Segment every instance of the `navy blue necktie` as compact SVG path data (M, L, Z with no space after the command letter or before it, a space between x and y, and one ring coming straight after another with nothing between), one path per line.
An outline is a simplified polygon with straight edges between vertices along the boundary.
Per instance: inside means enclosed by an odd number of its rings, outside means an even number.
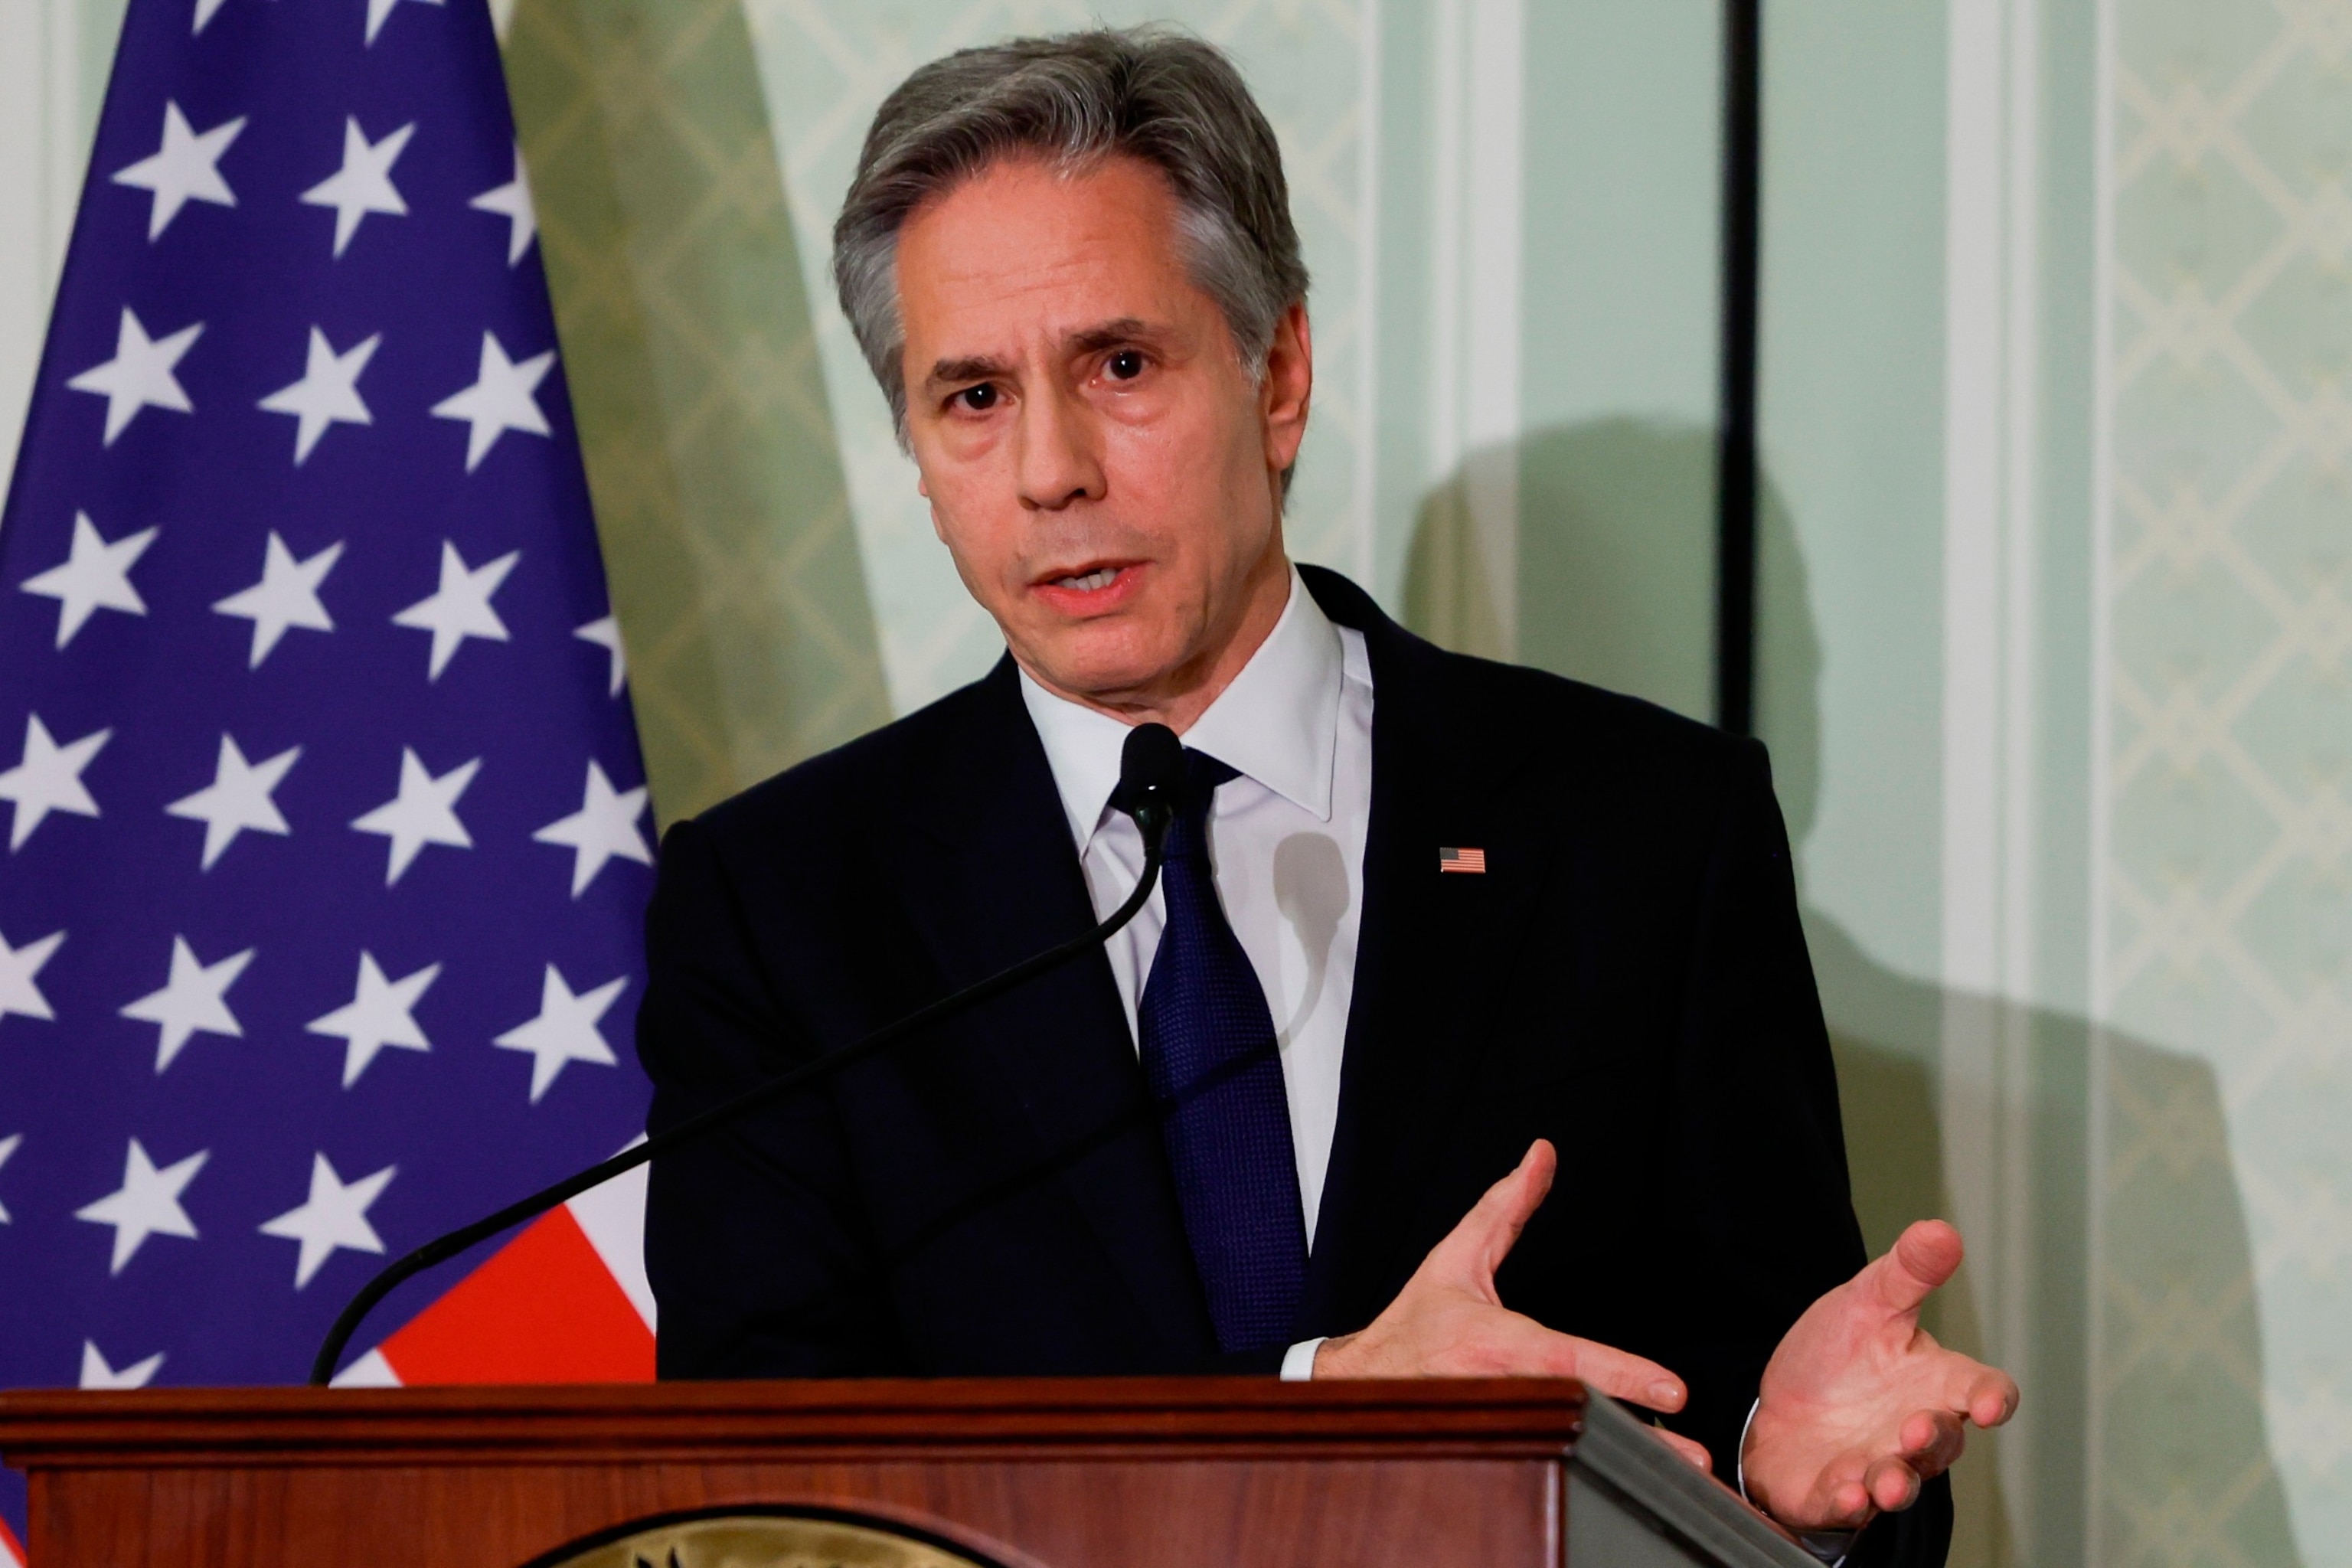
M1259 978L1221 910L1207 849L1206 819L1214 788L1237 776L1236 769L1187 748L1188 793L1168 834L1161 883L1167 919L1138 1009L1142 1067L1157 1107L1186 1228L1221 1349L1230 1353L1285 1343L1301 1295L1307 1249L1284 1077L1272 1018Z

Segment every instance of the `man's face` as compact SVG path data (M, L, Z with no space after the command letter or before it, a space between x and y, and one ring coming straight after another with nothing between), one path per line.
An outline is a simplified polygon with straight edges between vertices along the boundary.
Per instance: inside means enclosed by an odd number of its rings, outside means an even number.
M1186 723L1238 670L1280 615L1289 574L1281 542L1279 479L1303 437L1312 371L1303 309L1286 314L1261 384L1246 374L1218 306L1187 278L1180 254L1174 198L1160 173L1136 160L1116 159L1073 176L1032 161L1003 162L918 211L901 229L898 250L908 431L936 526L969 589L998 622L1017 660L1049 689L1097 706Z

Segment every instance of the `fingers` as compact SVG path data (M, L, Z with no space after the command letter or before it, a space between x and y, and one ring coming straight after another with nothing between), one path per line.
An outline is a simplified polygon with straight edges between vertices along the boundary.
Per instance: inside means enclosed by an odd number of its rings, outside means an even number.
M1869 1469L1860 1451L1848 1451L1831 1461L1813 1478L1805 1505L1791 1511L1779 1506L1779 1500L1759 1500L1758 1505L1792 1528L1806 1530L1858 1530L1877 1511L1868 1484ZM1752 1491L1759 1485L1758 1468L1751 1454L1746 1478Z
M1704 1446L1690 1438L1662 1426L1652 1426L1653 1433L1680 1458L1704 1474L1712 1474L1712 1460Z
M1964 1450L1969 1412L1955 1409L1918 1409L1904 1418L1890 1435L1866 1447L1846 1450L1812 1472L1810 1506L1796 1517L1811 1529L1856 1529L1876 1513L1902 1510L1916 1503L1927 1481L1948 1471ZM2014 1385L1992 1369L1979 1368L1988 1414L2001 1415L2007 1394ZM1780 1468L1752 1448L1747 1458L1750 1483Z
M1875 1508L1869 1489L1862 1479L1848 1479L1832 1486L1822 1511L1821 1521L1817 1528L1832 1530L1856 1529L1867 1522Z
M1435 1269L1498 1305L1492 1277L1549 1193L1557 1167L1556 1152L1548 1140L1536 1140L1517 1167L1490 1188L1449 1235L1432 1252L1423 1268Z
M1680 1410L1687 1401L1687 1391L1681 1380L1658 1363L1604 1344L1559 1335L1572 1348L1573 1363L1568 1371L1591 1388L1618 1400L1670 1415Z
M1906 1419L1898 1436L1899 1452L1895 1457L1922 1478L1940 1474L1957 1461L1965 1445L1965 1428L1960 1415L1950 1411L1921 1411Z
M1862 1273L1875 1298L1891 1312L1912 1313L1958 1270L1965 1250L1958 1231L1939 1219L1916 1222L1905 1231L1890 1252L1867 1266Z
M1688 1399L1685 1383L1661 1364L1601 1343L1557 1332L1527 1317L1503 1310L1479 1310L1454 1318L1444 1327L1443 1342L1423 1342L1411 1355L1407 1365L1385 1367L1378 1375L1570 1377L1581 1380L1591 1391L1667 1415L1680 1410ZM1318 1354L1317 1369L1320 1375L1325 1357Z
M1557 1156L1553 1146L1548 1140L1538 1139L1532 1142L1517 1166L1486 1192L1472 1215L1486 1214L1490 1237L1500 1241L1490 1260L1490 1267L1499 1265L1528 1223L1548 1196L1557 1172Z
M1866 1458L1864 1450L1850 1450L1823 1468L1812 1486L1816 1504L1808 1516L1807 1528L1857 1529L1876 1513L1898 1511L1916 1504L1927 1480L1946 1472L1959 1457L1966 1439L1962 1417L1954 1411L1925 1410L1913 1413L1900 1424L1894 1439L1897 1451ZM1748 1473L1753 1479L1759 1467L1751 1461Z
M1923 1483L1919 1474L1901 1459L1881 1458L1869 1467L1863 1483L1870 1506L1882 1512L1894 1512L1910 1507L1918 1498Z
M2013 1379L2000 1370L1970 1362L1955 1373L1952 1387L1948 1390L1948 1402L1951 1409L1962 1413L1981 1428L1990 1429L2007 1422L2016 1411L2021 1390Z

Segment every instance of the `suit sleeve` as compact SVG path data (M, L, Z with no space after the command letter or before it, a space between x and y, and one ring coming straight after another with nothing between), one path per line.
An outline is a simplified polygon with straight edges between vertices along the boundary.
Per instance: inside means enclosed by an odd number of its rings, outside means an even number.
M657 1372L662 1379L888 1374L903 1369L833 1106L821 1085L654 1162L646 1210L646 1262L658 1307ZM666 836L647 923L648 984L637 1026L639 1055L655 1088L648 1131L657 1134L768 1078L812 1060L814 1048L763 966L723 862L706 828L683 821Z
M1867 1259L1852 1205L1834 1065L1800 920L1790 848L1762 745L1742 745L1705 873L1677 1058L1675 1142L1664 1167L1685 1185L1675 1211L1691 1217L1678 1249L1685 1299L1699 1304L1680 1364L1692 1390L1692 1404L1676 1425L1706 1445L1726 1478L1768 1358L1790 1326L1821 1295L1849 1279ZM1937 1480L1910 1511L1873 1524L1856 1542L1847 1563L1929 1568L1943 1562L1952 1518L1948 1481Z

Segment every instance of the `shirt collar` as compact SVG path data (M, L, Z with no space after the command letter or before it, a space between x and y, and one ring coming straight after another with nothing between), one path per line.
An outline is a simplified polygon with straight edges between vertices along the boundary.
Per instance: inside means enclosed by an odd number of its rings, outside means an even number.
M1181 737L1185 744L1209 753L1324 822L1331 816L1340 700L1344 676L1344 646L1337 629L1312 599L1294 565L1287 604L1276 626L1238 675ZM1020 672L1021 694L1043 743L1077 846L1082 854L1103 817L1118 777L1128 724L1048 691L1024 670Z

